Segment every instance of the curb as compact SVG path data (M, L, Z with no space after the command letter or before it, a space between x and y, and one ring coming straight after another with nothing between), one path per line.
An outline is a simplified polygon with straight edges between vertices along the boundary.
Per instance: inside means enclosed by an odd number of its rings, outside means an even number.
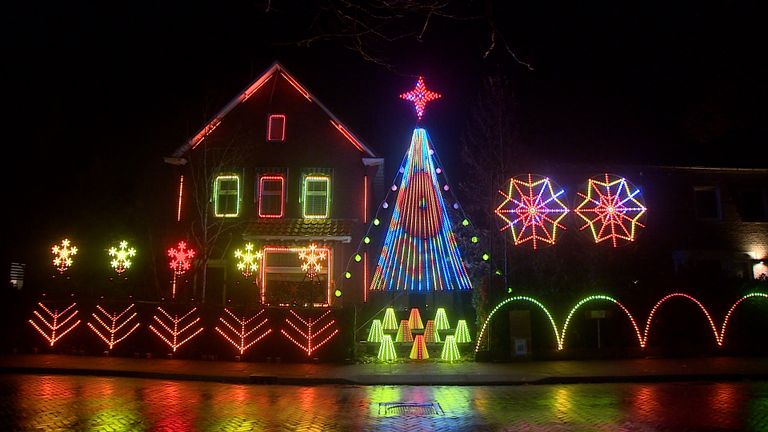
M331 378L319 377L293 377L266 375L230 376L216 375L200 375L177 373L97 369L16 367L0 367L0 374L59 375L138 378L147 379L212 382L232 384L310 386L319 385L343 385L376 386L394 385L399 386L505 386L571 384L632 383L726 381L768 381L768 373L750 374L728 373L706 374L642 375L588 376L556 376L527 380L501 380L497 379L479 380L466 380L456 379L459 375L446 375L447 380L412 381L399 376L363 375L353 379L335 377Z

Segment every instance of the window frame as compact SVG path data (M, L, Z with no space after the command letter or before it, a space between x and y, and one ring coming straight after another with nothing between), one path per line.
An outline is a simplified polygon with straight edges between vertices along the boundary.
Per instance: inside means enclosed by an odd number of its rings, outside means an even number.
M219 174L214 181L214 191L213 195L214 203L214 216L222 218L234 218L240 215L242 195L240 177L238 174ZM222 194L221 186L222 180L231 181L232 180L236 181L235 200L235 213L226 213L220 212L220 197ZM230 190L226 190L225 195L231 195Z
M284 175L278 174L269 174L265 175L259 176L257 198L258 201L257 206L258 217L262 218L280 218L284 217L285 213L286 187L286 179ZM272 196L277 195L272 191L265 193L264 188L265 181L276 181L279 180L281 184L280 194L280 210L279 214L267 214L263 212L262 204L264 195Z
M285 142L286 138L285 131L286 133L286 128L287 118L285 114L270 114L268 117L267 134L267 138L266 136L268 142ZM278 138L273 138L273 119L278 119L278 118L282 119L282 127Z
M302 216L306 219L327 219L330 214L330 203L331 177L326 174L320 174L317 173L313 174L309 174L304 176L302 183ZM308 191L308 185L310 181L322 181L326 183L325 198L325 210L324 214L307 214L308 195L321 195L318 193L313 191L313 192Z

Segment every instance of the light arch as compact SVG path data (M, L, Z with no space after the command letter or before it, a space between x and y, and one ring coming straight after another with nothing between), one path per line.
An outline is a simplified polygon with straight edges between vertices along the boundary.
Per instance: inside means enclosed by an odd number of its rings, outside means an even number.
M496 312L502 307L514 301L525 301L534 304L544 311L550 322L554 335L556 344L559 346L560 337L556 324L551 314L543 304L534 298L526 296L515 296L504 300L495 307L488 316L482 327L477 340L475 350L476 354L479 350L488 325Z
M644 331L643 338L641 345L642 349L646 347L653 318L660 306L668 300L675 297L680 297L685 298L695 303L704 314L708 321L714 336L717 345L720 346L721 342L719 334L711 315L704 305L697 299L690 295L683 293L672 293L663 297L654 305L649 314L646 323Z
M629 319L637 336L640 347L644 347L644 340L635 319L628 309L621 303L612 297L604 295L593 295L580 300L570 311L566 319L561 333L561 337L558 343L558 350L563 350L564 346L567 329L573 316L578 309L585 304L592 301L608 301L617 305L626 315Z
M729 322L731 316L734 312L737 307L744 301L750 298L755 298L753 297L768 299L768 294L762 293L751 293L742 297L735 302L731 307L727 313L723 321L719 335L718 340L718 345L721 346L723 345L728 322Z

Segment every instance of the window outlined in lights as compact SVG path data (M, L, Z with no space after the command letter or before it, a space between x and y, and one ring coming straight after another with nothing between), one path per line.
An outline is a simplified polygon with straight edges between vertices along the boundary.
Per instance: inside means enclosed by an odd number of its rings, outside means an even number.
M303 185L303 207L303 218L318 219L328 218L329 214L330 177L322 175L309 175L304 178Z
M268 118L267 141L274 141L283 142L285 141L286 119L285 114L271 114Z
M216 177L214 184L214 213L216 217L238 217L240 210L240 177L237 175L220 175Z
M258 193L258 216L264 218L280 218L284 216L285 204L285 177L278 175L266 175L259 178Z

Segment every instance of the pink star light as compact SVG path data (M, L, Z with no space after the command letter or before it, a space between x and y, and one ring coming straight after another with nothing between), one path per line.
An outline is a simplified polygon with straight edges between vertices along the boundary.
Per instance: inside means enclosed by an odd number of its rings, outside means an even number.
M419 77L419 78L414 89L408 92L401 94L400 98L413 102L415 107L418 119L421 120L427 103L433 100L440 98L442 95L427 89L424 83L423 77Z

